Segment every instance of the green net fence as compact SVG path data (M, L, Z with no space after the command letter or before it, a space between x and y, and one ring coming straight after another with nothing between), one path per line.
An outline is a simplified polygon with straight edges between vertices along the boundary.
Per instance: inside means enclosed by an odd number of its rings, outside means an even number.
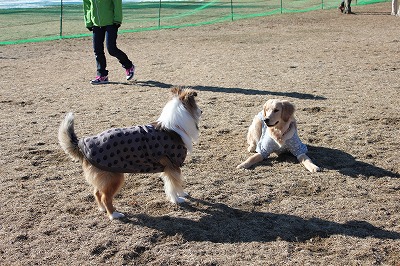
M341 0L242 0L238 1L228 0L178 1L165 1L161 0L149 2L123 2L123 23L119 33L195 26L254 17L297 12L306 12L314 10L337 8ZM82 4L64 4L60 1L60 5L41 8L22 8L0 9L0 45L16 44L20 43L46 41L65 38L75 38L92 35L86 30L83 20L83 9ZM363 5L389 1L391 0L352 0L352 6Z

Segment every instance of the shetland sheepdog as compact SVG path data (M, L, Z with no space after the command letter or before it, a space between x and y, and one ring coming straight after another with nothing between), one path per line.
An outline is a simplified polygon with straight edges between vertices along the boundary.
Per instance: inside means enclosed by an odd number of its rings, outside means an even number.
M181 167L188 153L192 152L193 144L199 139L199 129L198 124L202 113L195 100L197 93L189 88L171 88L173 96L163 109L157 121L145 125L120 128L112 128L93 136L78 139L74 129L74 113L67 113L59 128L58 137L62 149L73 159L81 162L86 180L94 187L94 196L100 210L107 213L111 220L124 217L123 213L117 212L113 204L113 198L122 186L124 182L124 173L159 173L164 183L164 189L168 199L173 203L177 204L185 201L184 197L188 195L183 191L183 182L181 176Z

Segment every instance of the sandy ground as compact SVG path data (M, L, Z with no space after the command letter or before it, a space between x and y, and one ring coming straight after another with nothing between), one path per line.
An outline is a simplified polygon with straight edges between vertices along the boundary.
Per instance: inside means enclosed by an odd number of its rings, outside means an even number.
M115 58L108 57L111 85L91 86L88 81L95 76L95 65L89 38L0 47L1 90L0 95L1 124L0 175L0 265L91 265L107 263L111 265L399 265L400 261L400 113L399 102L400 82L400 18L390 16L390 2L375 5L354 7L355 15L343 15L333 10L258 18L200 27L127 34L119 36L119 47L128 53L137 66L136 82L126 82L123 71ZM169 89L173 85L190 86L198 91L198 101L204 113L200 126L201 138L183 167L187 191L190 195L186 203L176 207L166 201L159 175L128 175L126 184L116 198L116 207L126 214L126 219L112 222L96 208L90 186L85 182L80 165L69 160L57 143L57 127L67 111L74 111L76 118L76 130L79 136L97 133L107 128L144 124L155 120L170 96ZM234 167L247 157L245 135L252 118L268 98L286 99L296 104L300 138L309 146L309 155L324 171L312 175L290 155L274 156L249 170L238 170Z

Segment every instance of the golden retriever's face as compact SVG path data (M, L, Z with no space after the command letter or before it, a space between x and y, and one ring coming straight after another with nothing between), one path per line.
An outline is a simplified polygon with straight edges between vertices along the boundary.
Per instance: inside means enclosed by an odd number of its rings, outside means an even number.
M294 105L285 100L271 99L264 104L263 109L263 116L265 124L269 127L273 127L279 125L280 123L284 123L288 122L293 115L295 110L295 109Z

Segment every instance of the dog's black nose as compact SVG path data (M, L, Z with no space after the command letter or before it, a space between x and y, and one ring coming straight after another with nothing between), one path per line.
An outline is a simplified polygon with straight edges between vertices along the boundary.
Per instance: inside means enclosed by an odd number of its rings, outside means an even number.
M269 124L270 119L266 118L267 119L264 119L265 124Z

